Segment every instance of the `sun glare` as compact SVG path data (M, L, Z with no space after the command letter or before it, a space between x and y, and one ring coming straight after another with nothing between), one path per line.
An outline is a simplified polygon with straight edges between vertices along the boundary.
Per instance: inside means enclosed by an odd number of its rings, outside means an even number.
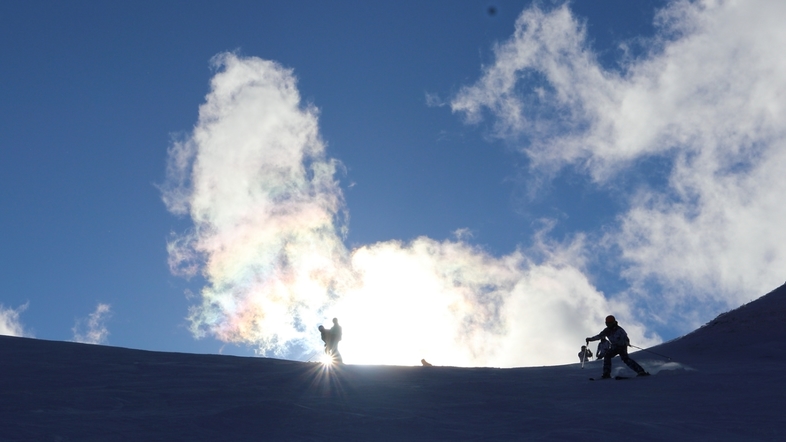
M320 362L324 365L329 367L333 365L334 364L334 360L332 356L332 355L327 354L323 354L320 358Z

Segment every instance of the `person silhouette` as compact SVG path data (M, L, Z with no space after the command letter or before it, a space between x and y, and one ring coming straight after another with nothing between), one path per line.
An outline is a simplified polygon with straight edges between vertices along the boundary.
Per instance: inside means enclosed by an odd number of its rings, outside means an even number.
M628 356L627 348L630 344L627 334L623 328L619 326L614 316L609 314L605 320L606 328L596 335L591 337L587 337L585 342L600 340L607 337L610 342L611 348L605 352L603 366L602 379L607 379L611 377L611 361L613 357L619 355L623 362L629 367L637 373L637 376L649 376L649 373L644 370L639 364Z
M581 348L580 352L578 354L579 360L583 362L586 361L590 360L592 358L593 354L586 346L587 345L582 345Z
M330 333L323 325L319 325L318 330L320 331L322 342L323 340L324 346L324 352L329 355L330 339Z
M332 318L333 326L329 331L329 339L326 343L327 347L335 362L339 363L343 363L342 357L338 349L338 344L342 337L342 328L339 324L337 318Z
M611 345L609 341L604 337L602 337L597 347L596 351L596 355L597 359L601 359L605 357L606 352L611 348Z

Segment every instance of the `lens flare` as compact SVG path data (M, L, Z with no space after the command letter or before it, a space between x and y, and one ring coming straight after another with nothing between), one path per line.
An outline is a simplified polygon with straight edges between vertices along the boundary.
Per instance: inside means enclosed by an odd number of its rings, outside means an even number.
M332 355L325 353L319 359L320 363L327 367L334 365L335 361Z

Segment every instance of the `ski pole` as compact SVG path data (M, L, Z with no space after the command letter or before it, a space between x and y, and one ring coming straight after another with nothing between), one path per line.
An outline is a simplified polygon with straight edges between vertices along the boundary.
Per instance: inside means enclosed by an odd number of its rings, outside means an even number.
M670 361L672 360L672 358L662 354L654 352L650 350L644 349L640 347L628 344L632 347L646 352L652 353L659 356L666 358Z
M582 368L583 370L586 357L586 345L585 347L582 351L582 355L581 370Z

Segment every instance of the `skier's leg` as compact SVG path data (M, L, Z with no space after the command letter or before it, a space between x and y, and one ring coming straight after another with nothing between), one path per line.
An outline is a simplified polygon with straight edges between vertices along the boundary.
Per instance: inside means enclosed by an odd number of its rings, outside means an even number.
M627 352L627 348L622 347L620 353L621 358L624 363L638 374L645 373L645 370L637 363L633 359L628 356Z
M611 369L611 360L616 354L615 350L612 348L607 351L604 357L603 368L603 377L610 377Z
M333 357L335 362L340 364L344 362L341 355L338 349L338 343L335 343L333 350Z

